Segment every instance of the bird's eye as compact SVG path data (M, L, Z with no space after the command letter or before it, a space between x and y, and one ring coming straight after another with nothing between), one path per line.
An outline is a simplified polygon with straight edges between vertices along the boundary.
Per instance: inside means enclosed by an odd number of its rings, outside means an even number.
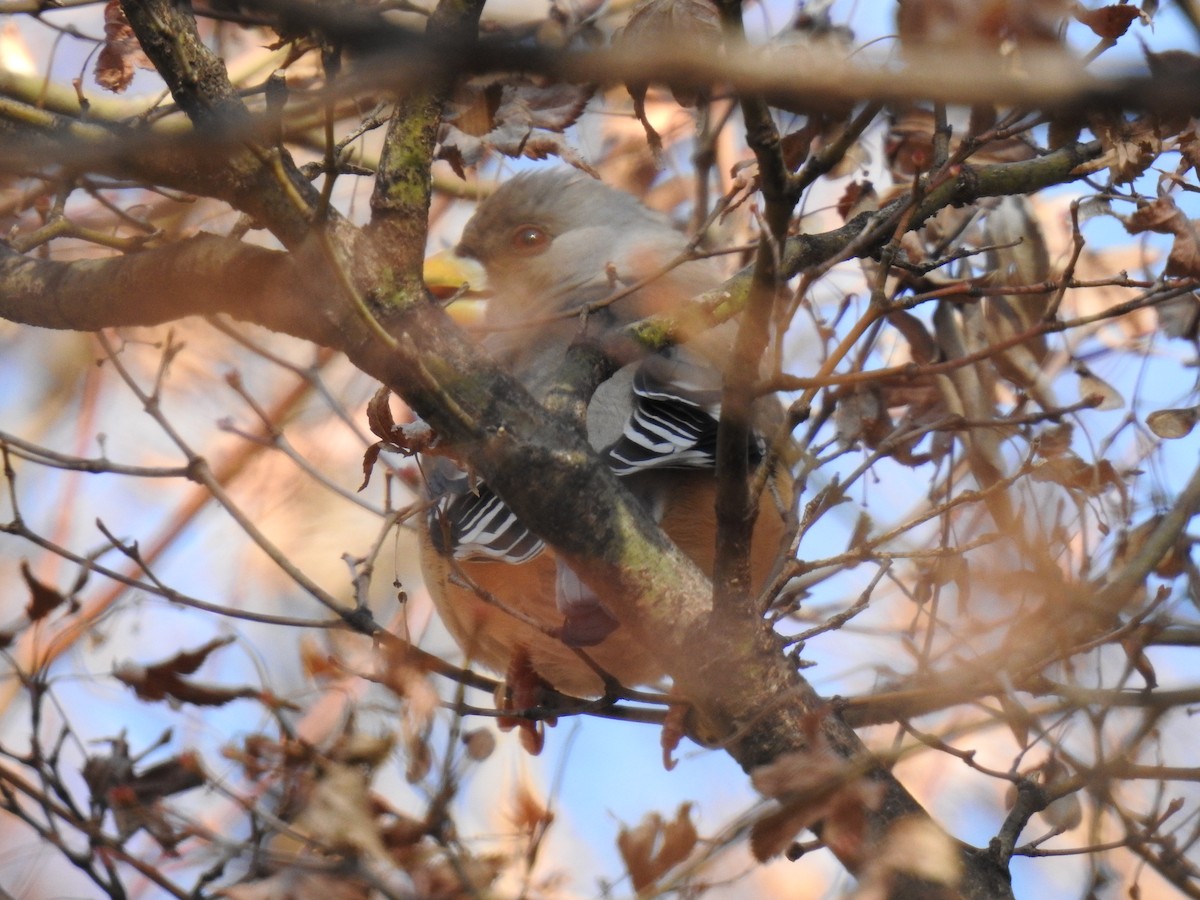
M535 225L521 225L513 231L511 239L512 249L517 253L525 255L531 255L541 252L550 242L550 236L541 228Z

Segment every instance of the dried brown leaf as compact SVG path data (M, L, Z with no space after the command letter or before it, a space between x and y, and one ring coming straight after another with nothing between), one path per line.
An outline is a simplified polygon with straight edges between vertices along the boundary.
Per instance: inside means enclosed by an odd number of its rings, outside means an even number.
M1142 16L1141 12L1133 5L1110 5L1093 9L1078 7L1075 12L1075 18L1090 29L1099 37L1106 40L1114 41L1124 35L1135 20Z
M96 81L102 88L117 93L124 92L132 81L136 68L153 69L153 65L143 52L118 0L108 0L104 8L105 38L95 64L94 75Z
M1074 491L1079 491L1092 496L1098 496L1113 486L1124 491L1124 482L1110 462L1102 460L1096 463L1088 463L1073 454L1065 454L1045 460L1031 468L1030 473L1031 479L1038 482L1052 482Z
M206 777L201 760L197 754L189 751L152 765L136 773L129 783L135 794L141 801L163 798L201 786L205 783Z
M1167 409L1152 412L1146 416L1146 424L1155 435L1164 439L1177 439L1185 437L1193 430L1200 418L1200 406L1191 408Z
M1127 231L1132 235L1148 231L1167 234L1178 232L1186 219L1171 197L1165 196L1140 205L1132 214L1122 219Z
M410 733L404 742L406 763L405 770L405 778L408 783L415 784L427 777L433 766L433 753L425 734Z
M522 778L518 783L507 817L515 829L526 834L535 834L545 829L554 821L554 814L537 794L530 780Z
M496 739L494 734L490 729L480 728L467 731L461 738L468 758L477 762L485 760L492 755L496 747Z
M160 801L169 796L203 785L206 779L200 760L194 753L187 752L155 764L137 773L126 740L119 738L112 741L112 749L109 755L88 757L81 772L95 804L112 810L119 834L125 838L144 828L169 854L185 834L175 831L169 822L166 808Z
M1095 402L1095 409L1102 411L1111 411L1124 408L1125 402L1121 394L1109 383L1093 374L1088 368L1081 364L1076 366L1075 372L1079 377L1078 389L1081 400L1089 400Z
M643 0L632 9L626 24L614 38L614 45L636 47L640 44L667 35L692 49L717 51L721 43L722 31L718 9L711 0ZM685 107L694 107L705 92L704 85L677 82L669 85L676 102ZM633 84L629 86L631 95L645 97L645 85Z
M33 574L27 561L22 560L20 567L21 574L30 592L30 599L25 608L25 613L30 622L37 622L44 618L61 605L66 602L66 598L55 589L38 580Z
M460 90L448 107L439 136L438 156L450 162L461 175L463 166L476 164L489 148L507 156L540 159L552 154L590 174L597 174L562 138L561 133L578 119L594 92L594 87L536 80L531 76L488 76L470 80Z
M1153 165L1164 149L1162 137L1158 134L1150 117L1130 122L1123 119L1107 117L1092 123L1092 129L1101 142L1105 152L1097 160L1083 168L1090 171L1098 171L1106 166L1114 183L1127 183L1135 179Z
M368 485L383 448L383 442L376 442L368 447L364 452L362 464L363 480L357 489L358 492L365 490Z
M686 721L690 707L686 704L676 703L668 706L660 738L663 766L666 771L672 771L676 765L674 753L687 732Z
M648 813L634 829L622 828L618 834L617 845L635 888L639 892L652 885L672 868L687 859L700 839L690 818L692 803L682 803L678 809L674 819L667 822L656 812Z
M326 680L339 678L345 675L345 671L312 635L303 635L299 642L299 652L301 665L305 675L316 680Z
M384 846L369 789L371 770L359 765L350 765L329 761L321 766L318 778L304 808L292 824L292 830L323 847L331 850L365 855L373 859L386 861L390 858Z
M820 118L813 116L799 129L789 133L782 137L780 141L780 147L783 157L785 166L791 171L795 171L807 160L813 141L822 133Z
M878 389L872 386L859 389L839 398L835 411L835 422L837 438L843 446L853 446L860 441L870 447L877 446L893 429L893 424L881 400Z
M536 672L525 648L517 648L511 656L504 683L498 687L497 706L503 711L516 711L533 709L540 705L543 695L551 686ZM531 755L539 755L544 746L545 726L556 724L553 718L533 720L524 717L502 716L497 719L497 726L506 731L517 727L521 746Z
M143 803L138 800L132 790L128 787L120 786L111 789L108 793L106 799L117 827L118 834L122 840L127 839L139 830L145 830L160 846L169 855L174 855L174 848L185 835L176 831L170 822L163 804L157 802Z
M1072 425L1067 421L1056 425L1045 427L1036 437L1036 447L1038 455L1047 458L1061 455L1070 449L1074 430Z
M213 639L194 651L184 651L158 664L142 665L131 662L121 663L114 668L113 674L115 678L133 689L140 699L154 701L165 700L173 704L186 703L201 706L219 706L238 699L254 699L272 708L295 708L267 692L249 687L227 687L190 681L183 677L196 671L212 652L232 642L232 636Z
M751 829L751 845L757 859L763 861L786 850L799 830L820 824L822 839L843 860L861 859L866 850L869 812L877 808L883 797L881 785L860 775L851 763L830 750L820 733L815 731L810 741L813 749L782 755L772 762L751 772L751 782L758 791L779 801L782 807L762 817Z
M1056 798L1039 812L1042 817L1055 831L1060 833L1076 827L1082 822L1082 805L1077 794L1072 793Z
M115 667L113 673L115 678L133 689L140 699L151 701L167 701L174 705L180 703L188 703L199 706L221 706L238 699L262 699L262 693L250 687L232 688L190 681L170 672L157 672L127 661Z
M933 144L934 120L931 111L918 108L909 108L892 124L885 142L885 153L891 172L898 182L908 182L918 174L929 170L932 165L934 154Z
M667 822L663 828L662 841L657 856L659 864L664 866L668 869L683 862L689 857L699 840L699 836L691 817L692 803L684 802L678 808L675 818Z
M872 212L878 209L879 203L879 197L872 182L865 180L849 182L837 202L837 210L843 221L847 221L862 212Z
M376 734L356 731L342 737L337 744L328 754L331 759L349 765L365 765L373 769L383 764L390 756L395 746L394 736L390 734Z
M234 642L235 638L231 635L212 639L193 651L182 651L162 662L144 667L152 676L163 675L179 675L192 674L199 669L211 654L217 650Z
M1175 239L1172 245L1164 271L1166 275L1194 277L1200 276L1200 244L1197 237L1197 220L1189 220L1175 232Z
M1154 307L1159 329L1165 335L1170 338L1183 338L1195 341L1200 323L1200 296L1193 292L1169 300Z
M807 810L787 806L770 811L761 817L752 825L749 837L751 851L756 861L764 862L785 854L794 843L797 835L814 821Z
M390 406L390 390L386 387L380 387L368 402L366 410L369 428L374 435L384 441L390 441L397 427Z
M1177 148L1188 165L1194 171L1200 169L1200 133L1194 124L1178 136L1177 143Z

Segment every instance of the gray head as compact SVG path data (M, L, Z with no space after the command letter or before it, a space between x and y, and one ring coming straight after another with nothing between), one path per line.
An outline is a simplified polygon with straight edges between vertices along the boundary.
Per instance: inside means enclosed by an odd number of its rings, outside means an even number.
M497 300L495 314L489 312L490 321L517 320L560 312L603 298L613 291L612 272L623 280L634 274L637 260L644 254L664 255L679 252L685 241L662 216L647 209L635 198L577 171L557 169L520 175L507 182L481 204L464 231L456 252L478 260L484 267Z

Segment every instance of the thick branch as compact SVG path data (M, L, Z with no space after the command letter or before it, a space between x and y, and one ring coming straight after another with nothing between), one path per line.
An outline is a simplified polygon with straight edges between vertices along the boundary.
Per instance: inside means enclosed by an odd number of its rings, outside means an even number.
M408 278L419 279L426 241L426 229L431 191L431 165L443 108L454 84L450 72L440 78L431 79L422 87L404 96L394 109L382 150L371 203L373 215L369 230L388 251L390 260ZM474 45L483 4L482 0L441 0L426 26L426 36L433 41Z
M1066 50L1023 48L1019 67L1000 55L990 56L970 46L962 49L906 47L903 60L860 53L848 61L842 53L811 46L734 46L718 56L673 35L598 49L560 51L501 38L483 42L473 49L451 35L440 41L430 41L368 9L283 0L255 0L256 7L276 12L289 29L313 28L361 54L358 89L369 84L405 91L450 73L458 75L500 71L534 72L569 81L604 84L641 83L726 86L738 95L759 95L774 107L795 110L841 110L858 101L911 102L914 98L960 105L982 104L1079 112L1088 107L1120 107L1176 113L1200 113L1192 71L1164 66L1151 75L1099 77Z
M252 119L237 94L219 57L203 43L188 5L167 0L126 0L122 6L142 47L170 89L175 100L202 134L225 141L251 127ZM287 246L294 246L307 235L319 197L283 148L245 145L240 142L227 144L221 156L223 175L218 195L264 224Z
M125 256L65 263L20 256L0 244L0 319L47 328L92 331L107 327L156 325L189 316L222 313L322 344L332 343L336 337L324 318L305 312L305 283L287 254L250 246L228 238L202 235L172 245Z

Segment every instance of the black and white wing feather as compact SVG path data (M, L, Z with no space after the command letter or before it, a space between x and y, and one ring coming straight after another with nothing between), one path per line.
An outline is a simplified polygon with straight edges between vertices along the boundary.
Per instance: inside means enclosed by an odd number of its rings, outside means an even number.
M700 362L684 348L674 348L644 360L633 377L629 411L620 436L600 452L617 476L626 477L653 470L676 469L714 469L720 405L720 375L708 364ZM517 564L532 559L544 549L544 543L526 529L504 502L485 483L470 480L467 474L444 459L428 473L431 492L437 501L429 512L434 545L439 552L460 559L489 559ZM765 450L761 437L755 435L751 453L758 460Z
M509 507L485 484L476 480L473 485L467 473L442 458L428 475L429 487L436 500L428 512L431 538L435 548L439 553L461 559L492 560L515 564L524 562L537 556L544 549L544 543L521 524Z
M624 476L652 469L713 468L715 464L717 427L720 411L720 391L701 384L688 384L677 379L665 380L655 366L643 363L634 376L632 391L632 408L620 437L604 450L605 459L617 475Z

